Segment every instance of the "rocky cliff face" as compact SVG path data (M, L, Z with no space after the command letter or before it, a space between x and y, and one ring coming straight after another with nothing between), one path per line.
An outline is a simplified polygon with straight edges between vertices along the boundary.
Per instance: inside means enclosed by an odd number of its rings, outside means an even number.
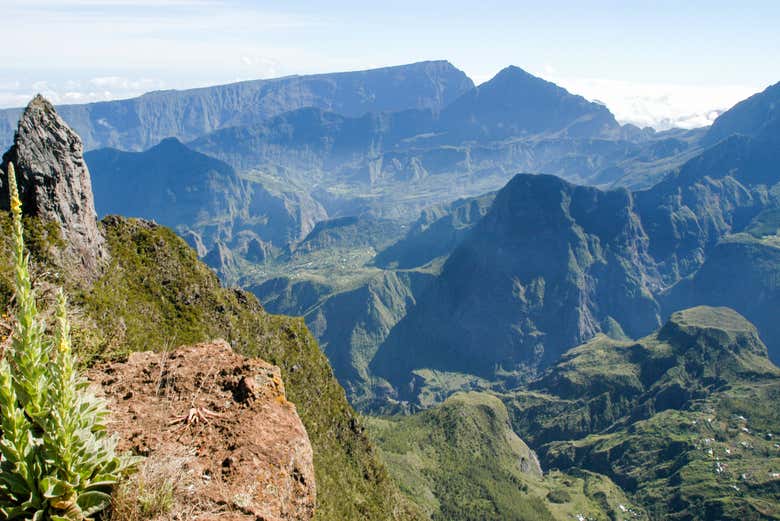
M632 334L658 326L658 308L648 289L652 264L645 235L635 211L631 194L625 191L602 192L592 188L572 185L552 176L518 175L498 194L490 210L448 259L439 277L421 297L416 307L394 328L372 362L372 369L404 389L404 371L425 367L489 376L499 373L523 372L553 361L570 346L578 344L617 321Z
M234 126L255 124L284 112L311 106L355 116L372 111L389 111L419 108L438 110L472 87L473 83L465 74L446 61L430 61L398 66L353 72L299 76L241 82L232 84L179 91L172 90L153 92L131 99L59 107L63 117L83 138L88 150L111 147L127 150L143 150L155 145L164 138L173 137L189 141L211 131ZM9 142L14 124L21 112L17 109L0 110L0 144Z
M66 253L68 257L64 262L79 270L90 279L98 274L102 263L107 257L103 237L98 226L89 172L83 158L83 152L81 140L58 115L52 105L39 94L30 103L19 121L13 145L3 156L3 170L7 171L9 161L14 163L25 213L39 217L45 221L53 221L60 225L62 237L66 244ZM8 209L9 201L7 182L3 179L0 183L0 209Z
M279 368L259 359L246 358L234 352L225 341L178 348L170 353L134 352L127 361L106 364L93 371L90 376L108 398L113 420L110 428L119 435L121 448L147 457L141 465L137 480L157 478L160 486L173 486L171 515L184 514L190 519L223 519L228 515L231 520L308 521L314 517L316 494L312 446L294 405L287 400ZM149 494L141 483L137 494Z

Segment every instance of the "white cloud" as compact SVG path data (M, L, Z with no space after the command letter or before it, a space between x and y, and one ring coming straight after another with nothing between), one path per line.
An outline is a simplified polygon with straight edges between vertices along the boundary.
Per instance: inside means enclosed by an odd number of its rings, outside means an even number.
M641 127L650 126L658 130L665 130L673 127L686 128L694 128L710 125L718 115L740 101L763 89L760 85L687 85L671 83L651 83L631 82L607 79L557 77L549 74L546 78L564 87L568 90L592 100L598 100L606 105L621 123L631 123Z
M163 89L167 87L164 81L148 78L131 78L115 76L89 78L84 80L66 79L62 81L43 81L0 83L0 107L18 107L26 105L35 94L41 93L56 104L82 103L127 98L137 96L149 91Z

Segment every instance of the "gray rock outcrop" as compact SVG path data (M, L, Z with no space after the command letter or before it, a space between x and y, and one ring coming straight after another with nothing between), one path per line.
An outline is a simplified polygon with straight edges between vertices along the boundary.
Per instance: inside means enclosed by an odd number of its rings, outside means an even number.
M62 238L65 244L63 264L82 273L86 279L95 279L108 255L105 248L105 239L98 225L89 171L83 157L83 149L81 139L59 116L50 102L38 94L29 104L20 119L12 147L3 155L2 168L5 173L9 161L14 163L24 212L29 215L34 215L46 221L55 221L60 225ZM9 208L8 182L3 178L0 182L0 209L5 210Z

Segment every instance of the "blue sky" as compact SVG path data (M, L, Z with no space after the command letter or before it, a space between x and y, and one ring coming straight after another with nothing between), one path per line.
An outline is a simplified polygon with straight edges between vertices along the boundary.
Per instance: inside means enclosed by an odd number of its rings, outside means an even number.
M717 0L595 1L427 1L359 2L355 1L139 0L0 0L4 20L2 38L8 43L0 51L0 106L19 106L37 90L62 103L127 97L158 88L180 88L283 75L358 69L443 58L461 68L479 84L511 63L590 98L605 102L621 120L658 126L707 124L717 111L780 80L780 2L775 0L729 2Z

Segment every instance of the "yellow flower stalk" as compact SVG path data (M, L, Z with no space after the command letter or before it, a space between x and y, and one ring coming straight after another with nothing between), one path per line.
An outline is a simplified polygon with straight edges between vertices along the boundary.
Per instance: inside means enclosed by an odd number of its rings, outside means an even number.
M12 213L16 216L20 216L22 204L18 194L18 190L17 185L13 163L9 163L8 167L9 189L11 195L10 202L10 206Z
M0 519L44 521L87 521L109 505L111 488L126 471L130 461L115 454L116 440L107 435L106 427L108 412L105 403L88 393L86 382L78 373L70 343L70 326L67 315L67 303L64 292L60 291L58 297L56 334L47 335L45 326L38 313L35 295L29 271L29 258L24 249L22 210L13 165L8 166L8 180L13 227L13 255L15 278L16 309L11 343L0 363Z

